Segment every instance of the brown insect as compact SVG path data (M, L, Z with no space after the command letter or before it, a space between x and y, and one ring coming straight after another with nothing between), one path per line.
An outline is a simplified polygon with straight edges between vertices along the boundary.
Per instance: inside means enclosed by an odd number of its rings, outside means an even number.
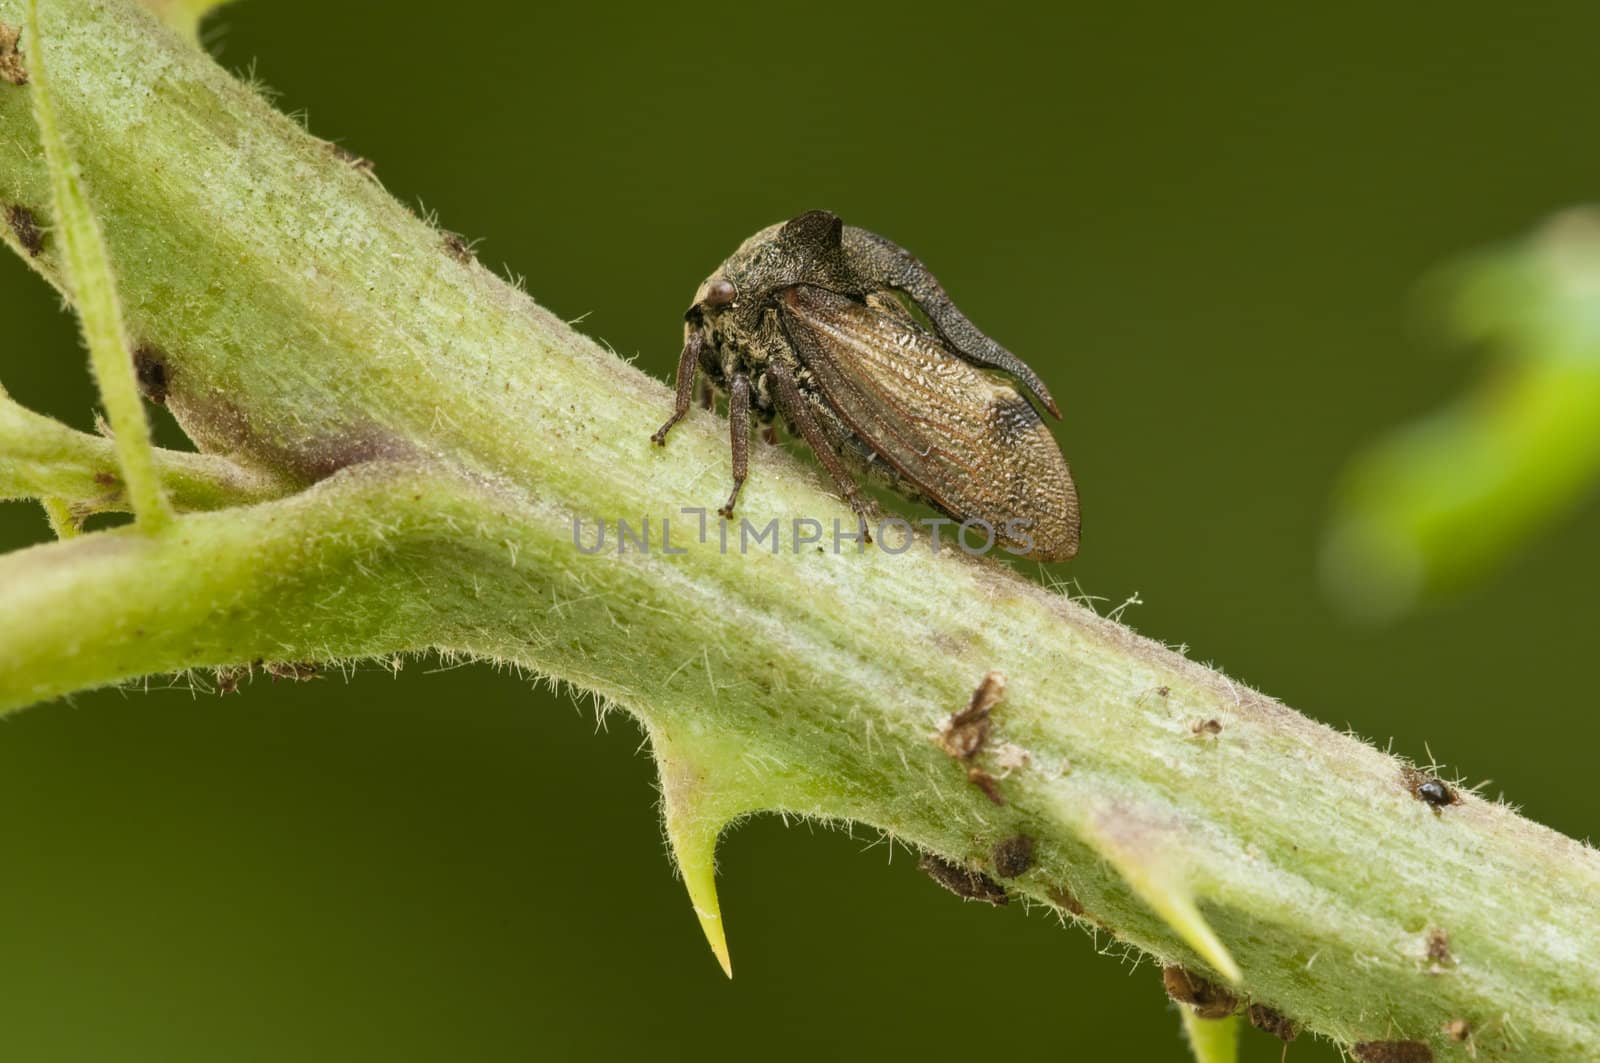
M1231 991L1188 971L1180 966L1168 965L1162 969L1163 985L1171 999L1194 1008L1197 1015L1204 1019L1219 1019L1233 1014L1238 1008L1239 1000Z
M1005 906L1009 899L1004 887L981 872L964 867L931 853L923 853L919 859L918 868L947 890L965 899L982 901L995 906Z
M1246 1014L1249 1021L1253 1026L1283 1041L1286 1045L1296 1039L1299 1033L1298 1025L1279 1012L1264 1004L1254 1003L1247 1008Z
M1350 1048L1350 1055L1361 1063L1434 1063L1434 1052L1427 1043L1419 1041L1383 1041L1357 1043Z
M1079 543L1079 504L1068 466L1029 397L1057 418L1060 412L1041 379L1025 364L970 323L925 266L898 245L823 211L812 211L753 235L700 287L685 317L685 344L678 363L674 413L651 438L659 445L692 406L699 373L728 395L734 486L720 514L730 517L747 474L751 417L768 426L778 417L813 450L865 527L874 510L857 479L872 480L961 521L985 526L1008 552L1045 562L1074 557Z

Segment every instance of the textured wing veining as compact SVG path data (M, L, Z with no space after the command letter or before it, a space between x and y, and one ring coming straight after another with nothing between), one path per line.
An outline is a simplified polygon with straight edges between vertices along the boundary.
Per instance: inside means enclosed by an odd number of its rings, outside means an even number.
M1002 370L1016 377L1037 397L1053 416L1060 417L1060 411L1049 391L1037 374L1019 358L978 329L956 306L935 276L913 255L885 237L854 226L843 226L837 239L849 269L858 276L905 293L926 315L955 354L973 364Z
M864 304L812 285L796 285L778 294L781 322L798 358L829 405L866 445L937 507L956 519L984 519L1006 543L1005 524L1012 520L1033 543L1027 557L1049 561L1069 559L1077 550L1079 519L1076 491L1067 465L1052 436L1029 401L1008 383L995 379L950 352L942 342L901 314Z

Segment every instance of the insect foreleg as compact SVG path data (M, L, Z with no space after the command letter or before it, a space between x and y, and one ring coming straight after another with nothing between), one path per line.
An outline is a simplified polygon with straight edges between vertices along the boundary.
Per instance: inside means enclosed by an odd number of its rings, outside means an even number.
M699 332L693 332L687 339L678 363L675 383L676 389L674 410L671 416L651 437L653 444L664 445L667 434L673 426L685 416L692 405L696 380L698 376L699 359L704 341Z
M733 488L726 505L719 510L719 515L725 518L731 518L739 494L748 472L748 453L750 429L749 405L750 385L748 377L741 372L733 377L729 394L729 420L731 437Z

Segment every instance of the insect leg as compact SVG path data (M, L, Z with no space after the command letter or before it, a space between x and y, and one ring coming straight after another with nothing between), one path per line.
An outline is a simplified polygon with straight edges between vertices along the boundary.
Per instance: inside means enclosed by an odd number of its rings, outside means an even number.
M718 512L723 518L731 518L739 494L748 472L748 451L750 430L749 407L750 382L747 376L742 373L733 376L729 394L729 420L731 433L733 488L726 504Z
M671 428L686 415L692 404L695 385L698 375L698 361L704 341L699 332L692 332L687 340L679 359L675 382L676 390L674 410L671 416L651 437L652 442L658 446L663 445Z
M865 542L872 542L868 529L868 518L872 510L867 500L861 493L859 486L836 453L831 442L813 416L806 401L801 395L792 375L781 362L774 360L768 364L768 373L776 386L780 409L792 418L805 441L831 476L846 501L857 515Z

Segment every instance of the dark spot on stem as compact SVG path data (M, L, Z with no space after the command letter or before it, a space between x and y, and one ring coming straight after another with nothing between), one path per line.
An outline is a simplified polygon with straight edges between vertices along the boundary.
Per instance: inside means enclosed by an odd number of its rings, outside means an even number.
M443 231L443 247L451 257L462 264L469 264L475 260L471 246L465 238L459 234L449 231Z
M989 671L974 691L967 707L949 716L940 727L939 740L941 747L951 756L960 760L970 760L983 750L991 728L990 715L994 707L1004 697L1006 682L1004 675L997 671Z
M1215 717L1195 721L1191 726L1192 732L1197 736L1215 736L1222 732L1223 726L1220 720Z
M134 353L134 363L138 385L143 396L152 403L165 406L168 396L168 377L165 357L161 351L152 345L143 344Z
M1358 1043L1351 1048L1351 1056L1362 1063L1432 1063L1434 1056L1431 1047L1422 1041L1379 1041Z
M1005 800L999 789L997 780L989 773L979 768L970 768L967 775L968 781L978 788L993 804L1000 806L1005 805Z
M98 485L109 488L116 488L119 481L115 474L104 470L93 473L93 480Z
M1471 1027L1469 1022L1462 1018L1455 1018L1445 1024L1442 1030L1452 1041L1459 1043L1467 1041L1471 1034Z
M37 257L42 253L44 244L43 234L32 211L20 205L11 205L6 208L6 218L8 224L19 243L30 257Z
M1440 973L1446 968L1454 966L1455 962L1450 946L1449 935L1445 929L1436 927L1429 930L1426 945L1426 956L1430 963L1430 973Z
M1005 906L1008 902L1008 896L1003 886L982 873L951 862L930 853L923 853L919 860L918 868L947 890L965 899L978 900L997 906Z
M1206 1019L1219 1019L1232 1014L1237 1010L1239 1001L1236 996L1228 990L1186 970L1180 966L1170 965L1162 969L1163 985L1170 999L1193 1008L1198 1017Z
M1429 805L1438 814L1441 808L1457 803L1460 799L1454 788L1430 773L1409 766L1402 769L1402 782L1413 797Z
M1003 878L1016 878L1027 872L1034 864L1034 840L1026 835L1018 835L1004 840L995 846L992 856L996 873Z
M1054 886L1047 889L1047 896L1051 902L1075 916L1085 917L1085 908L1070 891L1064 887Z
M1299 1031L1298 1025L1279 1012L1263 1004L1253 1003L1247 1009L1247 1018L1253 1026L1277 1038L1286 1044L1295 1040Z
M286 440L276 434L228 397L225 392L181 388L173 390L169 401L180 424L202 451L218 451L235 454L239 459L273 468L302 483L316 483L352 466L371 461L408 461L417 457L413 444L384 427L371 423L348 423L319 433L308 433Z
M17 86L25 85L28 81L28 73L22 61L22 54L18 46L21 31L0 21L0 79Z

